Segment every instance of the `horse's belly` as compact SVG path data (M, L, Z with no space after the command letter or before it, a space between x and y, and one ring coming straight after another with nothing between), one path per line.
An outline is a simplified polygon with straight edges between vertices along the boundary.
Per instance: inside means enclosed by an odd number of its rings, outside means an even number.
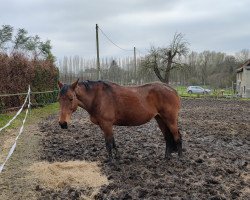
M120 117L118 117L118 118L114 124L114 125L123 126L136 126L144 124L148 122L154 117L155 117L155 114L151 113L149 113L145 114L145 113L140 115L139 113L139 115L135 113L133 115L129 114L130 115L123 115Z

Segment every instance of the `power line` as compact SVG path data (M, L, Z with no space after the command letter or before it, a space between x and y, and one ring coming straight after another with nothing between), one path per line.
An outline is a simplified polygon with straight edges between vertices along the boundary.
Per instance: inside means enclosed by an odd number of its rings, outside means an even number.
M149 53L145 50L139 50L137 47L136 49L141 55L145 55Z
M124 51L135 51L131 49L132 50L125 49L119 46L110 39L98 25L98 28L105 37L114 45L120 49Z

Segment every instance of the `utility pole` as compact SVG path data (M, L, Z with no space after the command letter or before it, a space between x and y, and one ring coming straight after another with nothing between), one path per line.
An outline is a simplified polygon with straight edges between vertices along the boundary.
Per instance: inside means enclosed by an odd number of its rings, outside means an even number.
M136 72L137 74L137 70L136 67L137 67L136 64L137 66L136 59L136 48L134 46L134 64L135 76L137 79Z
M97 77L99 81L101 79L100 66L99 50L99 44L98 29L98 24L96 24L96 42L97 56Z

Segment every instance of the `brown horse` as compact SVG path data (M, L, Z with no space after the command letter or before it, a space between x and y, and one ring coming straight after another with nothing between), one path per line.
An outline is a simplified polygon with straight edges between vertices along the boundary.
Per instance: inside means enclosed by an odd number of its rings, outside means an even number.
M124 126L136 126L144 124L155 118L164 136L166 143L166 152L165 157L169 159L173 151L178 151L179 158L182 154L182 144L181 135L178 129L178 114L180 107L180 99L176 91L167 85L159 82L146 84L146 85L125 87L111 82L101 81L88 81L78 82L78 80L70 85L58 83L60 90L59 96L60 110L60 116L59 123L62 129L68 128L68 123L72 114L77 108L79 106L86 110L90 116L90 120L95 124L99 125L104 133L106 146L110 161L112 158L112 150L115 149L115 155L117 155L117 150L114 139L112 127L113 125Z

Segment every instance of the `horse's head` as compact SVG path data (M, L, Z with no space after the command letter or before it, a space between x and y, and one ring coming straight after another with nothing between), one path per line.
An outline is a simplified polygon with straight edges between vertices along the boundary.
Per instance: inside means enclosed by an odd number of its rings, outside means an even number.
M72 113L76 111L78 106L78 100L76 96L75 90L77 86L79 79L77 81L70 85L64 84L59 81L58 83L59 89L60 87L59 98L60 109L59 124L63 130L68 128L68 123L71 117Z

